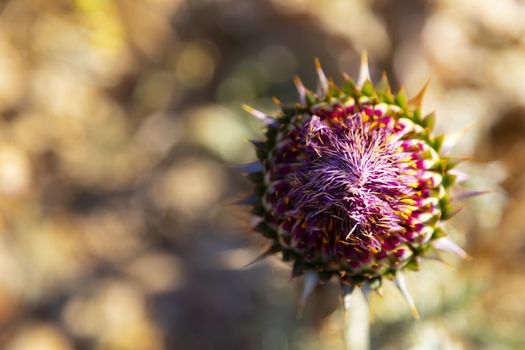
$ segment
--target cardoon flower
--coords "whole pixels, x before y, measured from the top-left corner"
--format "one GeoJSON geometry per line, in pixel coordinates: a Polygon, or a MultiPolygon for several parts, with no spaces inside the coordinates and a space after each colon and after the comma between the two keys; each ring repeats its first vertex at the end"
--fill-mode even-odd
{"type": "Polygon", "coordinates": [[[374,85],[370,80],[366,55],[363,55],[360,74],[356,83],[346,75],[342,87],[328,80],[316,59],[319,89],[315,92],[306,89],[297,77],[295,82],[299,95],[299,103],[285,105],[275,101],[282,109],[274,118],[245,105],[246,110],[266,124],[265,140],[254,142],[258,161],[244,168],[255,187],[255,193],[242,202],[253,206],[252,213],[257,217],[255,229],[270,240],[270,247],[262,256],[280,253],[283,260],[293,262],[293,276],[306,275],[304,297],[308,295],[317,283],[337,278],[348,295],[356,286],[362,288],[366,296],[370,291],[379,289],[385,277],[393,280],[407,301],[415,317],[417,312],[407,289],[403,271],[407,269],[418,270],[421,258],[436,258],[438,250],[447,250],[466,258],[467,254],[449,238],[444,230],[443,223],[457,212],[452,202],[451,189],[461,175],[454,169],[460,160],[444,155],[444,135],[433,135],[435,114],[422,115],[421,104],[427,85],[413,98],[408,100],[402,88],[394,95],[384,74],[381,83],[374,85]]]}

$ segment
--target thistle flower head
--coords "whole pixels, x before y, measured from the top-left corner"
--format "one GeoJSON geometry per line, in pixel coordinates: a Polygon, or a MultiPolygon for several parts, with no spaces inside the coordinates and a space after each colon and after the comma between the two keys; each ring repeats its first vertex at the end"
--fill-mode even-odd
{"type": "Polygon", "coordinates": [[[368,66],[364,55],[358,83],[346,76],[341,87],[328,80],[316,60],[316,66],[319,78],[319,90],[315,93],[307,90],[297,77],[295,83],[299,93],[299,103],[291,105],[279,105],[282,111],[274,118],[249,107],[244,108],[267,124],[264,141],[254,143],[259,161],[245,168],[255,185],[255,193],[246,203],[253,206],[253,212],[259,219],[255,228],[272,241],[267,254],[281,252],[284,260],[293,262],[293,276],[307,274],[311,284],[337,277],[347,292],[357,285],[367,290],[378,289],[384,277],[393,278],[415,313],[402,273],[405,268],[418,269],[420,258],[430,256],[436,249],[449,250],[464,256],[465,252],[449,239],[443,229],[443,222],[455,213],[451,200],[450,189],[457,179],[455,166],[459,161],[444,155],[442,148],[445,136],[433,134],[434,114],[422,115],[420,106],[426,87],[409,102],[402,89],[394,96],[385,75],[380,84],[374,86],[368,75],[368,66]]]}

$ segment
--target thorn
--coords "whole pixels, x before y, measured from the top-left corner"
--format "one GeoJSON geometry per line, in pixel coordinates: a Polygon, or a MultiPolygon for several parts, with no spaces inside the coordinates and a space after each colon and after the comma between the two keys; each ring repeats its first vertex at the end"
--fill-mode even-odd
{"type": "Polygon", "coordinates": [[[448,171],[448,173],[456,176],[456,181],[457,183],[461,183],[466,181],[470,179],[470,176],[466,173],[460,170],[456,169],[452,169],[448,171]]]}
{"type": "Polygon", "coordinates": [[[395,278],[395,284],[403,296],[407,303],[410,309],[413,316],[416,320],[419,320],[420,318],[419,314],[416,307],[413,299],[408,290],[407,285],[406,279],[404,273],[400,271],[398,271],[395,278]]]}
{"type": "Polygon", "coordinates": [[[267,157],[268,151],[267,143],[266,141],[262,141],[250,139],[246,140],[251,143],[254,147],[257,158],[262,159],[267,157]]]}
{"type": "Polygon", "coordinates": [[[357,83],[357,87],[360,89],[362,88],[364,84],[367,80],[371,80],[370,75],[368,62],[368,58],[367,51],[363,50],[361,54],[361,62],[359,75],[357,83]]]}
{"type": "Polygon", "coordinates": [[[264,170],[263,164],[259,161],[255,161],[255,162],[244,164],[242,164],[234,166],[234,168],[242,172],[249,173],[251,173],[260,172],[264,170]]]}
{"type": "Polygon", "coordinates": [[[455,195],[455,198],[459,200],[463,200],[463,199],[491,193],[495,192],[491,190],[479,191],[471,190],[473,191],[463,191],[458,194],[455,195]]]}
{"type": "Polygon", "coordinates": [[[443,154],[445,154],[452,150],[459,140],[461,140],[465,135],[474,125],[474,123],[471,123],[466,126],[458,131],[450,134],[445,135],[445,138],[441,149],[443,154]]]}
{"type": "Polygon", "coordinates": [[[259,255],[253,260],[242,267],[241,269],[245,269],[258,262],[261,261],[279,251],[281,247],[277,244],[273,244],[259,255]]]}
{"type": "Polygon", "coordinates": [[[431,80],[430,81],[430,77],[420,90],[417,95],[412,98],[408,101],[408,105],[416,108],[420,108],[421,106],[428,87],[431,80]]]}
{"type": "Polygon", "coordinates": [[[386,71],[382,72],[381,80],[379,84],[376,89],[379,94],[384,96],[387,97],[392,95],[392,93],[390,85],[386,71]]]}
{"type": "Polygon", "coordinates": [[[294,76],[293,79],[295,85],[299,95],[299,100],[301,104],[304,104],[306,101],[306,89],[301,80],[298,76],[294,76]]]}
{"type": "Polygon", "coordinates": [[[442,210],[442,215],[441,219],[444,220],[450,219],[458,214],[464,209],[464,205],[457,205],[455,202],[455,205],[452,205],[445,211],[442,210]]]}
{"type": "Polygon", "coordinates": [[[436,261],[442,263],[447,267],[451,268],[453,266],[443,258],[439,253],[440,252],[435,251],[424,256],[424,259],[436,261]]]}
{"type": "Polygon", "coordinates": [[[319,85],[320,92],[324,93],[325,95],[328,91],[328,89],[329,85],[328,80],[323,70],[322,69],[319,58],[315,58],[314,61],[315,66],[318,77],[319,83],[318,81],[319,85]]]}
{"type": "Polygon", "coordinates": [[[472,260],[472,257],[467,253],[453,241],[448,237],[443,237],[436,239],[433,243],[433,247],[436,249],[453,253],[457,255],[466,260],[472,260]]]}
{"type": "Polygon", "coordinates": [[[308,271],[305,273],[303,291],[299,304],[297,315],[298,318],[301,318],[303,314],[304,308],[306,301],[309,296],[313,291],[317,285],[319,281],[319,277],[317,271],[308,271]]]}
{"type": "Polygon", "coordinates": [[[458,165],[463,162],[467,161],[471,161],[474,159],[470,156],[445,156],[447,157],[443,157],[450,163],[450,166],[448,167],[453,167],[458,165]]]}
{"type": "Polygon", "coordinates": [[[383,70],[381,78],[381,82],[386,86],[389,92],[390,90],[390,84],[388,78],[387,72],[383,70]]]}
{"type": "Polygon", "coordinates": [[[303,275],[304,273],[304,268],[303,264],[297,261],[295,261],[293,265],[292,272],[292,273],[290,276],[290,281],[295,278],[303,275]]]}
{"type": "Polygon", "coordinates": [[[264,150],[266,146],[266,142],[264,141],[260,141],[256,140],[248,139],[248,143],[249,142],[254,146],[256,150],[264,150]]]}
{"type": "Polygon", "coordinates": [[[254,205],[260,203],[261,200],[260,197],[255,194],[253,194],[247,197],[233,202],[232,205],[248,205],[246,206],[254,205]]]}
{"type": "Polygon", "coordinates": [[[265,114],[265,113],[255,109],[248,105],[244,104],[240,107],[244,110],[261,121],[267,125],[271,125],[275,123],[277,121],[272,117],[270,116],[265,114]]]}

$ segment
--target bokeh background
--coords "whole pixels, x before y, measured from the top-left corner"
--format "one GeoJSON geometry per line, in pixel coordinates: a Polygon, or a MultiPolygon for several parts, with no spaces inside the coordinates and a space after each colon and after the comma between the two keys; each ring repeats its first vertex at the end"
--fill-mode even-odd
{"type": "Polygon", "coordinates": [[[414,322],[398,292],[387,284],[384,298],[373,297],[372,349],[525,349],[525,1],[513,0],[113,0],[1,0],[0,5],[0,349],[13,350],[113,349],[117,350],[228,349],[344,349],[338,286],[328,284],[316,289],[301,319],[295,318],[301,281],[289,279],[290,269],[276,258],[242,269],[265,247],[264,241],[250,231],[247,210],[228,204],[251,190],[247,181],[231,166],[256,158],[246,139],[261,137],[261,126],[239,109],[242,102],[272,113],[271,96],[290,102],[296,99],[291,77],[298,73],[311,88],[315,85],[313,58],[319,56],[328,75],[338,81],[341,71],[356,75],[361,49],[369,52],[372,77],[378,79],[384,69],[397,87],[402,82],[411,95],[431,77],[425,109],[438,111],[438,128],[446,133],[465,129],[454,152],[473,158],[463,169],[473,174],[467,186],[492,192],[466,202],[464,211],[453,221],[449,232],[474,258],[466,262],[446,256],[451,266],[427,261],[420,272],[407,276],[423,320],[414,322]]]}

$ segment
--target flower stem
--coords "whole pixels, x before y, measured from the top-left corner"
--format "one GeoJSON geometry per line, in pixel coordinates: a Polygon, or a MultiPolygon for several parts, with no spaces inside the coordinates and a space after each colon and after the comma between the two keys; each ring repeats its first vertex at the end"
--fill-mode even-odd
{"type": "Polygon", "coordinates": [[[347,350],[370,350],[369,321],[369,307],[367,301],[362,293],[346,293],[343,297],[344,319],[345,323],[344,332],[345,344],[347,350]]]}

